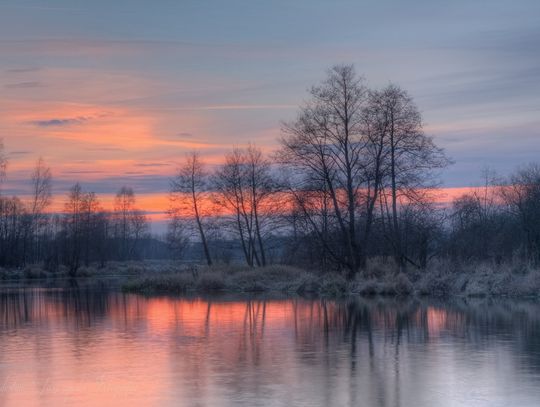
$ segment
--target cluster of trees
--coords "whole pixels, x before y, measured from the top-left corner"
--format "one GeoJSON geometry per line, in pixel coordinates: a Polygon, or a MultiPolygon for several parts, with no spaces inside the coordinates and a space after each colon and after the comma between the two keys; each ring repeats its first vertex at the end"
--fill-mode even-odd
{"type": "Polygon", "coordinates": [[[181,249],[186,247],[185,243],[189,242],[189,224],[201,242],[205,259],[209,266],[214,262],[210,246],[212,241],[230,239],[233,235],[238,238],[238,245],[247,266],[266,266],[269,260],[268,239],[273,236],[281,224],[280,213],[283,202],[279,194],[279,186],[272,167],[271,161],[263,156],[261,150],[253,146],[249,146],[245,149],[235,148],[225,156],[224,164],[220,166],[210,175],[197,152],[188,155],[185,162],[171,181],[171,223],[169,227],[169,240],[174,247],[181,249]]]}
{"type": "MultiPolygon", "coordinates": [[[[203,260],[208,264],[240,260],[253,267],[282,262],[320,269],[345,271],[350,278],[366,268],[369,258],[389,258],[401,272],[407,267],[426,268],[430,259],[436,257],[460,261],[507,261],[515,258],[540,264],[540,167],[532,165],[502,180],[486,172],[484,187],[461,196],[450,205],[441,205],[436,199],[439,172],[452,162],[423,130],[421,115],[410,94],[393,83],[382,89],[369,89],[351,66],[341,65],[330,69],[326,79],[310,90],[308,99],[299,109],[296,119],[284,124],[279,149],[268,155],[254,145],[231,149],[220,165],[208,167],[197,152],[189,153],[171,180],[169,222],[166,239],[171,250],[161,255],[203,260]]],[[[28,263],[43,262],[48,269],[55,269],[62,263],[74,274],[81,264],[141,258],[152,241],[148,236],[148,223],[143,213],[137,209],[133,190],[124,186],[117,192],[113,210],[103,210],[95,193],[83,191],[78,183],[69,192],[63,213],[52,215],[48,209],[51,198],[51,172],[40,159],[32,175],[32,198],[24,202],[17,198],[0,197],[0,265],[17,266],[28,263]]],[[[5,176],[6,158],[0,154],[0,179],[5,176]]]]}
{"type": "Polygon", "coordinates": [[[409,94],[393,83],[382,89],[369,89],[351,66],[336,66],[329,71],[326,79],[311,89],[308,101],[300,108],[296,119],[284,124],[279,149],[266,157],[260,149],[251,145],[243,149],[235,148],[225,156],[224,163],[209,171],[197,153],[190,154],[171,183],[172,221],[169,240],[179,242],[178,249],[186,248],[193,234],[200,240],[207,264],[220,259],[211,242],[235,238],[247,265],[263,266],[269,262],[269,251],[273,260],[322,269],[344,270],[351,278],[366,267],[368,259],[374,257],[390,259],[402,272],[406,267],[425,269],[430,259],[436,257],[461,262],[489,260],[499,262],[517,259],[540,264],[540,167],[530,166],[505,179],[496,179],[487,172],[485,187],[459,197],[450,205],[438,203],[438,175],[451,161],[423,130],[421,114],[409,94]]]}
{"type": "MultiPolygon", "coordinates": [[[[213,261],[205,237],[205,221],[197,209],[203,201],[212,201],[228,215],[229,222],[239,239],[247,265],[266,265],[265,247],[270,237],[276,235],[278,228],[291,236],[283,250],[288,258],[310,257],[313,264],[346,269],[351,278],[364,266],[369,255],[390,252],[399,268],[415,262],[407,253],[413,221],[419,233],[427,234],[432,225],[420,214],[429,212],[429,192],[435,185],[436,171],[450,163],[443,151],[423,132],[421,116],[411,97],[401,88],[391,85],[381,90],[368,89],[351,66],[337,66],[330,70],[327,79],[310,91],[310,99],[300,109],[297,119],[284,125],[280,148],[269,161],[258,148],[235,149],[225,157],[225,162],[211,174],[205,173],[198,154],[191,154],[171,185],[174,199],[179,200],[179,194],[191,193],[191,208],[209,265],[213,261]]],[[[424,247],[430,243],[422,240],[424,247]]]]}
{"type": "Polygon", "coordinates": [[[457,261],[481,261],[486,260],[500,262],[511,260],[525,261],[535,266],[540,265],[540,166],[533,163],[518,170],[505,179],[500,179],[487,170],[484,175],[485,185],[454,200],[450,213],[448,230],[443,243],[443,254],[457,261]]]}
{"type": "MultiPolygon", "coordinates": [[[[141,247],[148,234],[148,222],[143,212],[136,208],[134,191],[128,187],[122,187],[115,196],[113,211],[105,210],[94,192],[85,192],[78,182],[69,191],[62,213],[53,213],[49,210],[51,203],[52,174],[50,169],[40,157],[31,176],[32,186],[30,198],[25,200],[15,197],[0,196],[0,267],[20,267],[26,264],[42,263],[47,270],[56,271],[60,265],[66,265],[70,274],[75,275],[80,266],[97,262],[102,267],[107,260],[127,260],[140,258],[142,252],[141,247]]],[[[7,161],[4,154],[0,154],[0,174],[4,177],[7,161]]]]}

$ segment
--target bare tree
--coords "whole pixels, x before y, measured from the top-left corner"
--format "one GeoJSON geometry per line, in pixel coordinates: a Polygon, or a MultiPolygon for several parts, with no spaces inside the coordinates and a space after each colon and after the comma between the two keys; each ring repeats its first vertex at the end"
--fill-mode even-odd
{"type": "Polygon", "coordinates": [[[28,219],[26,208],[19,198],[15,197],[0,197],[0,263],[4,265],[13,266],[17,266],[24,262],[24,237],[28,227],[27,219],[28,219]]]}
{"type": "Polygon", "coordinates": [[[349,277],[353,278],[362,264],[363,249],[357,235],[357,220],[361,190],[364,183],[362,176],[365,141],[363,130],[363,109],[366,98],[366,89],[361,78],[357,76],[352,66],[339,65],[332,68],[320,86],[314,87],[310,90],[311,100],[300,109],[299,116],[295,121],[284,126],[284,137],[281,141],[282,148],[278,155],[278,161],[303,174],[301,183],[308,184],[314,180],[324,183],[330,197],[333,214],[337,222],[341,240],[346,248],[345,254],[339,261],[349,269],[349,277]]]}
{"type": "Polygon", "coordinates": [[[254,225],[254,233],[257,241],[261,259],[261,265],[266,267],[267,261],[267,257],[264,240],[264,228],[268,221],[278,215],[276,205],[278,201],[276,193],[277,191],[277,185],[271,170],[271,164],[269,160],[264,157],[260,149],[251,144],[244,150],[244,157],[250,192],[249,196],[251,200],[250,205],[253,213],[254,225]],[[268,217],[270,211],[272,216],[268,217]]]}
{"type": "Polygon", "coordinates": [[[133,190],[134,189],[124,186],[116,193],[114,204],[115,234],[118,238],[120,247],[120,259],[126,259],[129,254],[129,242],[131,235],[131,219],[135,203],[135,198],[133,190]]]}
{"type": "Polygon", "coordinates": [[[232,213],[233,223],[239,238],[246,262],[249,266],[260,265],[260,257],[255,243],[254,218],[252,207],[251,189],[248,182],[248,176],[247,169],[245,165],[245,157],[242,149],[234,148],[232,152],[227,154],[225,158],[225,162],[216,172],[213,182],[216,193],[214,196],[215,202],[227,211],[232,213]]]}
{"type": "Polygon", "coordinates": [[[96,194],[93,192],[89,192],[82,195],[81,217],[82,253],[84,261],[84,265],[88,267],[90,263],[91,259],[95,257],[96,246],[100,243],[101,237],[100,230],[102,218],[100,215],[103,211],[96,194]]]}
{"type": "Polygon", "coordinates": [[[421,115],[409,94],[395,85],[390,85],[381,91],[371,92],[370,98],[372,113],[377,119],[378,137],[381,147],[382,168],[379,176],[383,175],[382,200],[383,211],[389,219],[387,223],[394,252],[394,258],[400,269],[404,269],[407,258],[403,251],[399,218],[400,205],[409,202],[418,202],[426,198],[426,193],[434,186],[435,170],[442,168],[450,163],[443,151],[435,145],[431,137],[426,136],[423,131],[421,115]]]}
{"type": "Polygon", "coordinates": [[[36,216],[42,215],[44,210],[50,205],[51,199],[52,177],[50,167],[48,167],[42,157],[40,157],[37,162],[31,176],[32,186],[32,195],[31,212],[36,216]]]}
{"type": "Polygon", "coordinates": [[[30,238],[32,246],[32,262],[40,257],[40,253],[42,249],[42,234],[45,229],[48,218],[45,212],[51,203],[52,177],[50,168],[46,164],[41,156],[37,162],[35,167],[31,175],[32,189],[32,193],[30,205],[30,238]]]}
{"type": "Polygon", "coordinates": [[[298,252],[303,245],[308,259],[308,265],[316,266],[326,271],[333,260],[339,262],[341,258],[337,255],[339,251],[332,242],[332,229],[336,227],[330,214],[331,208],[330,196],[326,187],[326,183],[313,181],[313,183],[306,184],[301,190],[289,179],[283,179],[282,186],[286,188],[290,201],[288,205],[291,209],[290,213],[285,218],[289,223],[292,229],[292,235],[293,245],[286,248],[285,255],[298,261],[298,252]]]}
{"type": "Polygon", "coordinates": [[[253,145],[249,145],[246,149],[235,148],[225,156],[225,163],[217,171],[214,178],[214,187],[217,193],[215,200],[226,212],[232,214],[234,228],[238,234],[247,264],[251,266],[265,266],[268,262],[267,250],[265,240],[273,224],[275,230],[276,223],[272,221],[278,217],[279,211],[278,207],[279,199],[277,195],[277,184],[272,173],[270,161],[263,156],[262,151],[253,145]]]}
{"type": "Polygon", "coordinates": [[[69,274],[75,276],[80,266],[83,247],[83,222],[85,199],[81,186],[78,182],[70,190],[68,194],[68,199],[64,206],[63,229],[65,256],[65,262],[69,269],[69,274]]]}
{"type": "Polygon", "coordinates": [[[186,250],[189,245],[189,234],[186,230],[185,223],[179,217],[173,216],[170,220],[168,224],[167,231],[167,241],[175,259],[181,259],[184,255],[186,250]]]}
{"type": "Polygon", "coordinates": [[[6,152],[5,154],[5,149],[3,139],[0,138],[0,185],[5,179],[6,175],[6,171],[8,162],[6,152]]]}
{"type": "Polygon", "coordinates": [[[177,231],[178,224],[183,216],[189,216],[194,220],[196,227],[203,249],[207,264],[212,266],[212,260],[206,235],[205,225],[203,220],[204,214],[202,207],[208,204],[208,197],[207,193],[208,181],[208,174],[198,152],[193,152],[186,156],[185,161],[178,169],[176,175],[170,182],[170,195],[171,209],[169,213],[172,220],[173,228],[177,231]]]}
{"type": "Polygon", "coordinates": [[[519,170],[511,176],[508,182],[500,188],[500,193],[509,210],[518,221],[523,232],[525,253],[527,259],[535,264],[540,264],[540,165],[533,164],[519,170]]]}
{"type": "Polygon", "coordinates": [[[62,222],[62,228],[60,232],[61,248],[64,252],[64,262],[68,267],[68,271],[71,276],[75,276],[81,264],[89,266],[92,261],[99,261],[102,266],[105,261],[107,252],[108,232],[108,216],[101,206],[97,195],[93,192],[84,192],[80,184],[76,183],[70,190],[68,194],[68,198],[65,204],[62,222]]]}
{"type": "Polygon", "coordinates": [[[142,212],[136,208],[136,198],[133,189],[124,185],[116,194],[114,202],[114,221],[115,235],[120,247],[119,252],[120,258],[124,260],[135,256],[135,250],[144,233],[148,227],[146,218],[142,212]]]}

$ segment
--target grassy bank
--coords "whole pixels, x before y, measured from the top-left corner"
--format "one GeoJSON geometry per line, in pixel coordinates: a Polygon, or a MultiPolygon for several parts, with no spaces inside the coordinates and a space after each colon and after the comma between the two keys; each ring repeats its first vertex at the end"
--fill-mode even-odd
{"type": "Polygon", "coordinates": [[[407,274],[395,272],[395,268],[389,263],[372,262],[365,271],[352,281],[347,281],[342,275],[335,273],[317,273],[282,265],[275,265],[264,268],[222,267],[200,267],[195,269],[161,272],[156,271],[145,273],[130,279],[123,285],[123,289],[130,292],[155,293],[223,292],[278,292],[336,297],[354,295],[384,295],[477,296],[509,296],[513,297],[536,296],[540,295],[540,270],[521,265],[500,265],[482,264],[463,266],[439,262],[434,264],[427,270],[408,270],[407,274]]]}
{"type": "MultiPolygon", "coordinates": [[[[83,266],[78,269],[75,278],[87,278],[109,276],[135,276],[142,275],[152,270],[158,270],[161,272],[171,272],[179,268],[169,262],[162,262],[158,261],[150,262],[144,262],[131,261],[127,262],[108,262],[104,268],[97,265],[83,266]]],[[[28,265],[22,268],[10,269],[0,268],[0,281],[31,280],[48,279],[69,278],[74,277],[70,275],[67,267],[61,266],[54,272],[45,269],[39,265],[28,265]]]]}
{"type": "MultiPolygon", "coordinates": [[[[461,265],[438,261],[434,261],[427,270],[408,269],[406,273],[397,273],[392,263],[376,260],[370,262],[366,270],[360,273],[354,281],[348,281],[341,274],[310,271],[283,265],[274,265],[263,268],[251,268],[240,266],[218,266],[210,267],[181,265],[166,261],[122,262],[111,262],[102,268],[94,266],[80,268],[77,275],[81,278],[99,278],[109,276],[118,277],[124,291],[151,294],[165,293],[174,294],[224,292],[237,293],[265,292],[333,297],[356,295],[370,296],[374,295],[395,296],[485,296],[534,297],[540,296],[540,269],[517,263],[499,265],[486,263],[461,265]]],[[[48,272],[37,266],[29,266],[22,269],[12,270],[0,269],[0,281],[18,281],[65,278],[69,277],[67,269],[61,268],[55,273],[48,272]]]]}
{"type": "Polygon", "coordinates": [[[190,268],[173,272],[155,272],[147,273],[129,280],[123,286],[125,291],[148,293],[174,293],[226,291],[235,292],[267,292],[272,291],[290,293],[307,293],[319,294],[326,292],[337,295],[347,291],[347,282],[342,277],[335,275],[319,276],[301,269],[280,265],[274,265],[263,268],[231,267],[222,266],[190,268]]]}

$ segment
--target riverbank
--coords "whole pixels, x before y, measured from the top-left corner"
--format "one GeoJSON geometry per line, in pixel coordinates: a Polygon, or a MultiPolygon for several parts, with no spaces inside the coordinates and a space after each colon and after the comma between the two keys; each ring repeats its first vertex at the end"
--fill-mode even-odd
{"type": "Polygon", "coordinates": [[[202,267],[165,272],[151,271],[129,279],[122,285],[123,291],[150,294],[171,294],[217,292],[273,292],[330,297],[338,297],[359,295],[366,296],[382,295],[390,296],[477,296],[535,297],[540,295],[540,270],[521,265],[505,265],[483,264],[459,266],[441,262],[434,263],[428,270],[410,270],[406,273],[396,273],[391,264],[374,262],[368,266],[367,270],[351,281],[346,280],[340,273],[317,273],[282,265],[274,265],[263,268],[232,267],[228,266],[202,267]]]}
{"type": "MultiPolygon", "coordinates": [[[[163,272],[171,272],[179,269],[169,262],[163,262],[159,261],[151,262],[144,262],[130,261],[128,262],[108,262],[103,268],[95,265],[80,267],[77,272],[75,278],[88,278],[108,276],[139,276],[145,274],[149,269],[154,268],[163,272]]],[[[0,281],[17,281],[47,279],[47,280],[63,278],[74,278],[68,273],[68,268],[61,266],[55,271],[49,271],[38,265],[28,265],[22,268],[10,269],[0,268],[0,281]]]]}
{"type": "MultiPolygon", "coordinates": [[[[406,273],[397,273],[391,262],[371,261],[366,270],[358,275],[356,279],[349,281],[336,272],[323,273],[282,265],[273,265],[262,268],[250,268],[243,266],[215,266],[211,267],[180,264],[168,261],[146,261],[142,262],[110,262],[104,267],[83,267],[78,270],[76,279],[96,280],[114,277],[123,291],[146,294],[175,294],[234,293],[276,293],[288,295],[331,297],[362,296],[432,296],[436,297],[457,296],[472,297],[479,296],[540,297],[540,270],[521,264],[507,264],[499,265],[487,263],[460,265],[435,260],[427,270],[408,269],[406,273]]],[[[23,269],[13,270],[0,269],[0,281],[16,281],[22,284],[43,280],[47,281],[70,277],[65,268],[61,268],[55,273],[48,272],[37,266],[28,266],[23,269]]]]}

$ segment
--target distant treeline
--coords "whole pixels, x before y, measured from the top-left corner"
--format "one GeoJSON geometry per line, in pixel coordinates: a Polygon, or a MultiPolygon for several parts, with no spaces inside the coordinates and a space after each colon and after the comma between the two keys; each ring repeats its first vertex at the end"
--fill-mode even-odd
{"type": "MultiPolygon", "coordinates": [[[[241,261],[252,267],[278,262],[329,271],[343,271],[351,278],[365,270],[370,258],[387,258],[399,272],[411,268],[425,269],[432,258],[445,258],[455,262],[486,261],[501,262],[518,260],[535,264],[540,263],[540,167],[531,165],[506,179],[497,179],[486,171],[484,186],[454,200],[451,205],[441,205],[436,198],[439,172],[452,162],[423,130],[421,114],[409,94],[394,84],[381,89],[369,89],[351,66],[334,66],[320,84],[311,88],[309,98],[299,109],[296,119],[283,125],[279,148],[269,155],[253,145],[231,149],[220,166],[209,168],[197,152],[188,153],[171,180],[169,222],[166,251],[148,235],[148,223],[144,213],[136,208],[133,190],[124,186],[117,192],[113,211],[103,211],[95,194],[83,191],[78,183],[69,191],[63,214],[52,215],[47,212],[51,197],[51,172],[41,159],[32,174],[33,198],[25,204],[17,198],[2,197],[0,203],[0,265],[11,266],[42,262],[47,269],[54,270],[62,263],[75,275],[80,265],[111,260],[139,259],[149,255],[203,260],[208,264],[241,261]]],[[[5,159],[1,159],[1,168],[5,173],[5,159]]]]}
{"type": "Polygon", "coordinates": [[[131,188],[122,187],[115,196],[114,209],[109,211],[103,209],[95,193],[83,191],[78,183],[71,188],[66,199],[63,214],[48,214],[47,209],[51,202],[51,171],[40,158],[32,174],[32,196],[26,203],[16,197],[0,197],[0,265],[6,267],[19,267],[27,264],[42,263],[45,269],[52,272],[57,271],[60,265],[66,266],[70,274],[75,275],[80,266],[96,262],[103,266],[107,260],[120,260],[141,259],[149,250],[148,222],[143,212],[135,208],[135,196],[131,188]]]}

